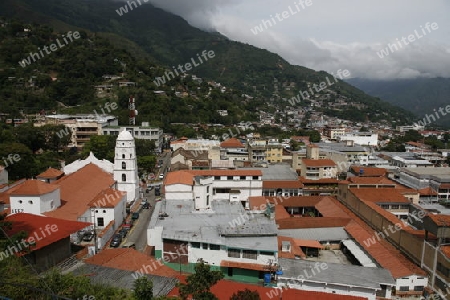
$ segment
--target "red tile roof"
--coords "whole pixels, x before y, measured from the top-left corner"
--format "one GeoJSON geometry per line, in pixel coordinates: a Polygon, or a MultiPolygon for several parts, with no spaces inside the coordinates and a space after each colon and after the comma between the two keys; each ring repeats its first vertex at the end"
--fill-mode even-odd
{"type": "Polygon", "coordinates": [[[90,208],[89,205],[92,200],[100,193],[106,189],[110,188],[115,182],[112,175],[104,171],[94,164],[88,164],[76,172],[63,177],[55,182],[60,185],[61,191],[61,198],[62,206],[53,211],[44,213],[46,216],[55,217],[68,220],[76,220],[90,208]]]}
{"type": "Polygon", "coordinates": [[[144,254],[131,248],[119,248],[115,249],[105,249],[97,254],[85,260],[86,263],[96,265],[134,272],[139,272],[143,274],[149,274],[170,277],[174,277],[180,274],[179,273],[165,265],[159,260],[144,254]]]}
{"type": "Polygon", "coordinates": [[[246,269],[260,271],[266,271],[268,270],[267,265],[263,264],[251,263],[244,263],[232,261],[222,260],[220,266],[223,267],[228,267],[246,269]]]}
{"type": "Polygon", "coordinates": [[[348,190],[357,197],[363,201],[371,202],[376,203],[403,203],[408,204],[411,202],[403,196],[400,192],[395,189],[385,188],[364,188],[360,189],[356,188],[351,188],[348,190]]]}
{"type": "Polygon", "coordinates": [[[292,196],[288,197],[286,196],[285,198],[281,197],[266,197],[270,203],[275,203],[281,205],[285,207],[313,207],[317,205],[323,198],[323,196],[292,196]]]}
{"type": "MultiPolygon", "coordinates": [[[[33,237],[36,242],[36,246],[31,249],[33,250],[38,250],[62,239],[70,237],[71,234],[76,232],[91,225],[91,223],[64,220],[55,218],[41,216],[25,213],[18,213],[6,217],[5,220],[12,222],[12,229],[5,232],[10,236],[22,231],[27,232],[28,238],[33,237]]],[[[30,240],[26,239],[24,240],[28,241],[30,240]]]]}
{"type": "Polygon", "coordinates": [[[96,207],[103,208],[113,208],[117,206],[117,205],[123,198],[126,194],[126,192],[124,192],[110,188],[109,188],[100,192],[88,205],[92,208],[96,207]]]}
{"type": "Polygon", "coordinates": [[[290,214],[288,213],[284,207],[280,205],[276,205],[275,208],[275,219],[276,223],[277,221],[282,219],[291,218],[290,214]]]}
{"type": "Polygon", "coordinates": [[[164,185],[181,184],[187,185],[191,185],[191,187],[194,183],[194,181],[192,173],[186,170],[187,171],[182,170],[184,171],[176,171],[167,173],[167,175],[164,181],[164,185]]]}
{"type": "Polygon", "coordinates": [[[418,192],[419,192],[421,196],[435,196],[439,194],[430,187],[426,187],[428,188],[419,189],[418,192]]]}
{"type": "Polygon", "coordinates": [[[380,184],[391,185],[395,185],[396,187],[396,183],[393,181],[385,177],[365,177],[353,176],[346,179],[351,183],[358,184],[366,184],[373,185],[380,184]]]}
{"type": "Polygon", "coordinates": [[[303,187],[303,184],[298,180],[283,180],[275,181],[277,180],[269,181],[263,181],[263,189],[299,189],[303,187]]]}
{"type": "Polygon", "coordinates": [[[381,177],[386,175],[387,171],[385,168],[370,167],[352,166],[351,169],[354,174],[356,174],[361,177],[381,177]],[[363,170],[363,174],[360,174],[360,170],[362,169],[363,170]]]}
{"type": "MultiPolygon", "coordinates": [[[[293,289],[283,289],[283,290],[255,285],[226,280],[221,280],[215,285],[211,287],[211,292],[218,297],[219,300],[229,300],[233,294],[246,289],[253,291],[257,291],[260,296],[261,300],[269,300],[280,299],[281,295],[283,300],[359,300],[363,300],[367,298],[353,296],[332,294],[333,293],[326,293],[293,289]]],[[[178,288],[174,288],[167,296],[175,296],[180,294],[178,288]]],[[[179,279],[183,282],[185,282],[185,277],[179,279]]],[[[192,300],[192,298],[188,298],[188,300],[192,300]]]]}
{"type": "Polygon", "coordinates": [[[242,142],[235,138],[231,138],[227,140],[226,140],[221,143],[220,142],[220,147],[223,148],[245,148],[245,147],[242,143],[242,142]]]}
{"type": "Polygon", "coordinates": [[[390,271],[393,277],[396,279],[412,275],[426,276],[426,272],[418,267],[404,256],[392,245],[389,242],[382,238],[378,241],[374,231],[368,228],[366,229],[355,221],[352,221],[344,228],[368,253],[372,257],[384,268],[390,271]]]}
{"type": "Polygon", "coordinates": [[[442,227],[450,227],[450,215],[434,214],[429,214],[427,215],[437,226],[442,227]]]}
{"type": "Polygon", "coordinates": [[[54,184],[45,183],[39,180],[38,180],[32,179],[34,180],[28,180],[24,183],[22,184],[16,189],[10,193],[11,196],[22,195],[37,196],[47,194],[52,192],[58,189],[59,187],[58,185],[54,184]]]}
{"type": "Polygon", "coordinates": [[[336,166],[336,164],[333,160],[329,159],[302,159],[302,163],[306,166],[311,167],[332,167],[336,166]]]}
{"type": "Polygon", "coordinates": [[[299,246],[297,246],[295,241],[293,238],[281,236],[277,236],[278,242],[278,257],[281,258],[294,259],[297,257],[302,258],[306,258],[306,254],[303,252],[299,246]],[[282,242],[286,242],[285,241],[289,242],[291,246],[291,250],[290,252],[286,252],[282,251],[282,242]]]}
{"type": "Polygon", "coordinates": [[[52,168],[48,168],[47,170],[42,173],[38,175],[37,174],[37,178],[43,178],[48,179],[55,178],[59,177],[64,174],[62,171],[52,168]]]}

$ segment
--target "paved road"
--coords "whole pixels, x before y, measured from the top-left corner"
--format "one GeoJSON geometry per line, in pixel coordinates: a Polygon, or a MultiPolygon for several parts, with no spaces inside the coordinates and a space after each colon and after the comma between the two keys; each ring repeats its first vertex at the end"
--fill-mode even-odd
{"type": "MultiPolygon", "coordinates": [[[[147,199],[151,206],[150,209],[144,209],[140,208],[140,216],[138,220],[134,224],[133,228],[131,229],[124,242],[134,242],[138,251],[143,251],[147,245],[147,230],[155,205],[155,198],[154,188],[148,193],[144,192],[144,197],[147,199]]],[[[157,160],[163,159],[163,165],[160,170],[160,171],[157,175],[156,173],[157,179],[160,172],[165,172],[170,163],[170,153],[163,153],[157,160]]],[[[157,183],[157,181],[154,182],[157,183]]]]}

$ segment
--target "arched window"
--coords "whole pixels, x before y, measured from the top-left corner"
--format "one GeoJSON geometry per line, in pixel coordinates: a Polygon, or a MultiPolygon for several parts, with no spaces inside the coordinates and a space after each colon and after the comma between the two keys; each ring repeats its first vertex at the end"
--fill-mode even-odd
{"type": "Polygon", "coordinates": [[[122,159],[125,159],[125,154],[122,154],[122,159]]]}
{"type": "Polygon", "coordinates": [[[126,180],[126,174],[122,174],[122,181],[125,182],[126,180]]]}
{"type": "Polygon", "coordinates": [[[122,162],[122,169],[125,170],[126,168],[126,163],[124,162],[122,162]]]}

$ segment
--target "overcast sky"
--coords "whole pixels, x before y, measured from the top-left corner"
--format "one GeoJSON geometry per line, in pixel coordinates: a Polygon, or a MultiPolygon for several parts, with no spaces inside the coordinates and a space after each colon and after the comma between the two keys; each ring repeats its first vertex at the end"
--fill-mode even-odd
{"type": "Polygon", "coordinates": [[[181,16],[194,26],[204,29],[217,31],[233,40],[244,42],[277,53],[291,63],[335,73],[339,69],[349,69],[353,77],[383,78],[450,77],[450,0],[341,0],[311,0],[310,6],[298,4],[302,0],[149,0],[156,6],[181,16]],[[253,33],[255,27],[261,25],[263,20],[270,20],[272,16],[275,20],[267,29],[263,26],[263,31],[257,34],[253,33]],[[396,41],[411,34],[416,35],[413,42],[396,41]],[[437,24],[438,28],[426,30],[424,25],[428,22],[437,24]],[[389,53],[382,58],[376,53],[385,48],[389,53]],[[398,51],[391,45],[392,51],[387,47],[389,43],[397,43],[398,51]],[[287,11],[283,18],[282,11],[287,11]],[[276,13],[281,14],[277,20],[276,13]],[[419,35],[415,34],[416,29],[419,35]]]}

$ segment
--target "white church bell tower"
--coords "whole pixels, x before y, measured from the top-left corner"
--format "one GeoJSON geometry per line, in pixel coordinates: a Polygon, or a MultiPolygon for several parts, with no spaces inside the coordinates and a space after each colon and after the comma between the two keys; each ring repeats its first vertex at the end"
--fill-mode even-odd
{"type": "Polygon", "coordinates": [[[139,197],[139,182],[137,166],[137,160],[135,148],[135,142],[133,137],[129,131],[123,130],[118,136],[116,141],[114,165],[114,179],[117,183],[117,189],[127,193],[127,202],[131,202],[139,197]]]}

